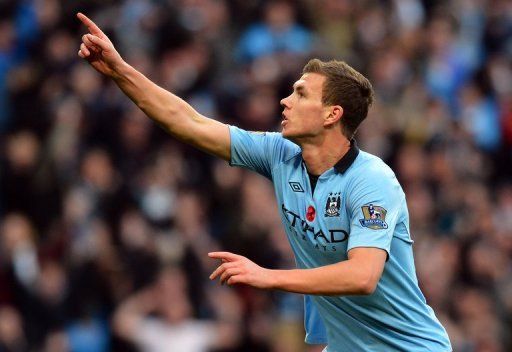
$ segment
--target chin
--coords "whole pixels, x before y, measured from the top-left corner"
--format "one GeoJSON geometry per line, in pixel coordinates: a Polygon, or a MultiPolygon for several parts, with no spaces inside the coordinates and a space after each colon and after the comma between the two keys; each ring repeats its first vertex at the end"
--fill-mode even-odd
{"type": "Polygon", "coordinates": [[[283,127],[281,134],[282,132],[282,137],[289,140],[293,142],[295,142],[296,138],[296,136],[292,133],[284,128],[283,127]]]}
{"type": "Polygon", "coordinates": [[[286,127],[283,127],[281,131],[282,136],[285,138],[290,138],[291,135],[289,130],[286,129],[286,127]]]}

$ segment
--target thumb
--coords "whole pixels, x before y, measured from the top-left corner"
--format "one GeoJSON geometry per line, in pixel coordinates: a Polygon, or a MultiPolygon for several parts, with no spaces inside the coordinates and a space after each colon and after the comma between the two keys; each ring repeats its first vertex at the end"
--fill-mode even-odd
{"type": "Polygon", "coordinates": [[[87,34],[87,39],[88,39],[94,44],[101,48],[103,50],[110,50],[112,49],[110,43],[109,43],[103,39],[91,34],[87,34]]]}

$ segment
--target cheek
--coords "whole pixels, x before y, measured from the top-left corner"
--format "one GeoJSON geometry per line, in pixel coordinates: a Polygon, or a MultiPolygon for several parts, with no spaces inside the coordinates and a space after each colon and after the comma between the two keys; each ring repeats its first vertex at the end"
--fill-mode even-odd
{"type": "Polygon", "coordinates": [[[321,117],[322,115],[322,109],[320,108],[315,104],[311,104],[307,106],[306,105],[304,110],[303,111],[303,119],[304,123],[308,125],[310,127],[321,126],[323,122],[321,117]]]}
{"type": "Polygon", "coordinates": [[[294,105],[293,106],[293,110],[295,110],[295,114],[300,116],[309,115],[315,110],[314,104],[313,104],[305,99],[297,99],[294,105]]]}
{"type": "Polygon", "coordinates": [[[313,102],[306,103],[304,107],[306,111],[307,111],[309,115],[319,116],[322,114],[323,110],[323,106],[317,102],[315,101],[313,102]]]}

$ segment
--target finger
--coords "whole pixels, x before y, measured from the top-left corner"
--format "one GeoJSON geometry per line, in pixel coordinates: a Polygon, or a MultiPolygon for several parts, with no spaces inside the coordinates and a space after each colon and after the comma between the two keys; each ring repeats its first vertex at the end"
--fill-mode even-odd
{"type": "Polygon", "coordinates": [[[231,276],[234,274],[235,270],[234,268],[230,268],[232,269],[227,269],[220,275],[219,280],[221,283],[222,284],[231,276]]]}
{"type": "Polygon", "coordinates": [[[98,52],[100,49],[89,39],[87,35],[83,35],[82,37],[82,41],[86,46],[88,48],[93,51],[98,52]]]}
{"type": "Polygon", "coordinates": [[[90,55],[90,51],[89,50],[83,42],[80,46],[80,52],[85,56],[83,57],[88,57],[90,55]]]}
{"type": "Polygon", "coordinates": [[[216,279],[218,275],[219,275],[223,272],[223,268],[222,268],[219,266],[209,277],[210,280],[212,280],[216,279]]]}
{"type": "Polygon", "coordinates": [[[219,266],[209,277],[212,280],[216,278],[217,276],[221,274],[226,270],[230,269],[235,268],[237,264],[232,262],[228,262],[219,266]]]}
{"type": "Polygon", "coordinates": [[[234,275],[230,277],[229,278],[226,283],[226,284],[231,285],[243,282],[242,279],[242,275],[234,275]]]}
{"type": "Polygon", "coordinates": [[[241,256],[234,254],[230,252],[211,252],[207,255],[211,258],[220,259],[229,261],[233,261],[237,260],[241,258],[241,256]]]}
{"type": "Polygon", "coordinates": [[[81,50],[78,50],[78,56],[80,56],[80,57],[85,59],[85,55],[83,54],[81,50]]]}
{"type": "Polygon", "coordinates": [[[77,12],[77,16],[84,25],[87,26],[91,34],[99,36],[105,36],[105,35],[99,27],[90,19],[85,15],[84,14],[79,12],[78,14],[77,12]]]}
{"type": "Polygon", "coordinates": [[[100,38],[94,35],[88,34],[86,36],[89,41],[93,43],[91,44],[98,47],[102,50],[110,50],[111,48],[109,43],[103,39],[100,38]]]}
{"type": "Polygon", "coordinates": [[[225,264],[222,264],[213,272],[212,273],[209,277],[210,280],[214,280],[215,279],[225,271],[226,269],[224,265],[225,264]]]}
{"type": "Polygon", "coordinates": [[[219,280],[220,280],[221,284],[223,284],[231,277],[237,275],[241,273],[241,270],[237,268],[233,268],[225,271],[221,276],[219,280]]]}

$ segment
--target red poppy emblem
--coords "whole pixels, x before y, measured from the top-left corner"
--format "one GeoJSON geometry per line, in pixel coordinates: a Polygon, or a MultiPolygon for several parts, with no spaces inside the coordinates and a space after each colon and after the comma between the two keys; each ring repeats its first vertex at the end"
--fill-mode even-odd
{"type": "Polygon", "coordinates": [[[312,206],[310,206],[307,208],[306,219],[310,222],[314,221],[316,213],[315,208],[312,206]]]}

